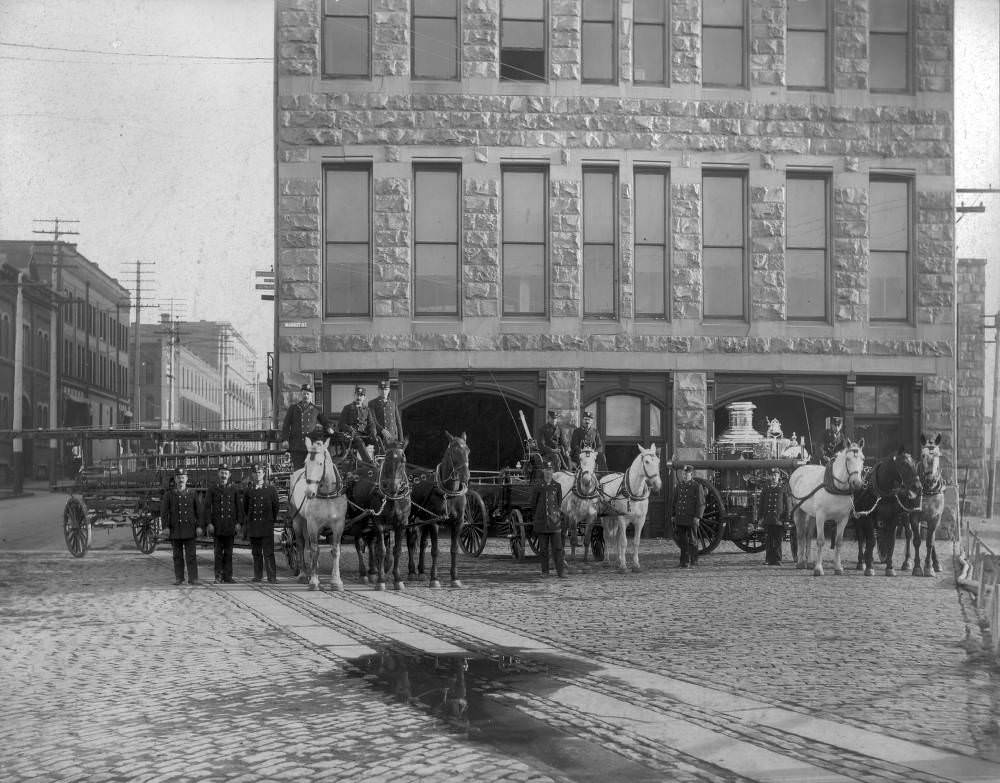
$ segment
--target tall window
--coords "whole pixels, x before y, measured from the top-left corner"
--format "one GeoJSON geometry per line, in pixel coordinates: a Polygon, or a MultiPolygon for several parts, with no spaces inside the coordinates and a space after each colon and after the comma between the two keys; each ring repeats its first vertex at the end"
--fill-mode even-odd
{"type": "Polygon", "coordinates": [[[581,37],[582,41],[582,82],[616,82],[616,52],[617,48],[616,9],[617,3],[612,0],[583,0],[581,37]]]}
{"type": "Polygon", "coordinates": [[[787,29],[787,82],[790,88],[813,89],[823,89],[828,86],[829,56],[829,31],[830,9],[828,0],[794,0],[788,4],[787,29]]]}
{"type": "Polygon", "coordinates": [[[458,0],[413,0],[412,57],[412,73],[415,78],[446,79],[458,79],[459,40],[458,0]]]}
{"type": "Polygon", "coordinates": [[[870,184],[870,211],[869,222],[870,244],[870,320],[906,320],[909,316],[909,262],[911,209],[909,180],[888,177],[879,178],[872,177],[870,184]]]}
{"type": "Polygon", "coordinates": [[[703,0],[702,43],[702,83],[708,86],[740,86],[744,84],[745,11],[744,0],[703,0]]]}
{"type": "Polygon", "coordinates": [[[616,301],[616,243],[618,216],[616,192],[617,180],[616,172],[605,169],[583,169],[583,283],[584,317],[614,318],[616,301]]]}
{"type": "Polygon", "coordinates": [[[329,77],[345,77],[368,78],[370,73],[371,24],[370,17],[370,0],[323,0],[324,6],[323,29],[323,75],[329,77]]]}
{"type": "Polygon", "coordinates": [[[635,0],[634,7],[633,34],[633,82],[638,83],[664,84],[667,80],[667,16],[665,0],[635,0]]]}
{"type": "Polygon", "coordinates": [[[456,168],[417,168],[414,173],[414,306],[416,315],[457,315],[459,311],[459,231],[460,209],[460,174],[456,168]]]}
{"type": "Polygon", "coordinates": [[[909,38],[910,16],[909,0],[880,0],[871,4],[870,11],[870,36],[869,41],[870,63],[870,86],[873,91],[906,91],[910,88],[909,67],[909,38]]]}
{"type": "Polygon", "coordinates": [[[828,235],[828,181],[826,176],[804,174],[789,174],[786,184],[786,254],[787,320],[823,320],[827,319],[828,235]]]}
{"type": "Polygon", "coordinates": [[[503,280],[503,312],[504,316],[523,315],[544,315],[546,299],[545,261],[546,257],[546,200],[547,178],[544,168],[510,167],[502,170],[502,258],[503,280]]]}
{"type": "Polygon", "coordinates": [[[351,166],[326,169],[325,174],[325,311],[327,316],[366,316],[370,313],[371,223],[371,172],[369,166],[351,166]]]}
{"type": "Polygon", "coordinates": [[[669,181],[667,172],[660,170],[640,170],[635,173],[634,201],[635,209],[634,297],[636,318],[666,318],[668,314],[669,268],[667,247],[668,227],[669,181]]]}
{"type": "Polygon", "coordinates": [[[746,234],[745,195],[745,176],[742,172],[708,171],[703,174],[703,248],[704,318],[745,318],[746,286],[745,252],[746,234]]]}
{"type": "Polygon", "coordinates": [[[546,41],[545,0],[501,0],[500,81],[545,81],[546,41]]]}
{"type": "Polygon", "coordinates": [[[854,391],[854,428],[851,434],[853,439],[858,440],[863,437],[865,441],[866,462],[872,463],[895,452],[901,444],[905,444],[907,432],[904,428],[903,411],[909,408],[910,388],[896,383],[867,383],[859,382],[854,391]]]}

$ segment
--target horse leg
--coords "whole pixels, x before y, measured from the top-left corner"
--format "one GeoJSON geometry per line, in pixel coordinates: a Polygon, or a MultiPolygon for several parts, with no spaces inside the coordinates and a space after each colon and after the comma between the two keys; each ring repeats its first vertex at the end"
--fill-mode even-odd
{"type": "Polygon", "coordinates": [[[393,563],[392,572],[394,585],[397,591],[405,590],[405,583],[401,577],[400,572],[400,563],[402,552],[403,541],[406,534],[403,524],[396,524],[393,538],[393,548],[392,552],[393,558],[393,563]]]}
{"type": "Polygon", "coordinates": [[[298,578],[299,583],[305,584],[310,581],[309,569],[310,565],[307,555],[306,542],[305,520],[298,516],[293,522],[293,527],[295,538],[295,545],[299,555],[301,566],[298,578]]]}
{"type": "Polygon", "coordinates": [[[408,556],[408,579],[411,581],[417,581],[418,575],[414,557],[415,551],[419,544],[419,528],[411,525],[406,527],[405,531],[408,556]]]}
{"type": "Polygon", "coordinates": [[[331,540],[332,544],[331,548],[332,564],[330,584],[331,589],[335,591],[342,591],[344,588],[340,573],[340,565],[342,526],[339,532],[335,523],[331,540]]]}
{"type": "Polygon", "coordinates": [[[816,542],[816,558],[813,569],[813,576],[824,576],[823,563],[823,548],[825,544],[825,521],[818,513],[815,518],[814,531],[816,542]]]}
{"type": "Polygon", "coordinates": [[[867,551],[867,537],[863,518],[854,517],[854,530],[857,542],[858,554],[856,570],[860,571],[864,570],[867,551]]]}
{"type": "Polygon", "coordinates": [[[450,586],[453,588],[462,588],[463,586],[458,577],[457,562],[457,557],[459,549],[459,536],[460,520],[456,519],[450,520],[451,544],[450,577],[450,586]]]}
{"type": "MultiPolygon", "coordinates": [[[[936,531],[932,529],[932,525],[928,522],[927,527],[927,536],[925,544],[926,548],[926,555],[924,571],[924,575],[930,577],[934,576],[937,569],[937,561],[934,543],[934,536],[936,531]],[[934,565],[932,568],[932,558],[934,565]]],[[[919,534],[919,529],[916,533],[917,537],[919,534]]]]}
{"type": "Polygon", "coordinates": [[[358,534],[354,536],[354,544],[358,560],[359,578],[359,582],[363,584],[367,582],[367,576],[365,568],[364,553],[364,539],[362,535],[358,534]]]}
{"type": "Polygon", "coordinates": [[[835,529],[833,546],[834,554],[834,571],[835,575],[844,575],[844,569],[841,560],[841,551],[846,525],[846,518],[837,522],[835,529]]]}
{"type": "Polygon", "coordinates": [[[796,529],[797,548],[796,563],[796,569],[801,570],[806,568],[807,554],[810,543],[810,539],[808,533],[808,518],[802,509],[796,509],[793,513],[793,519],[796,529]]]}
{"type": "Polygon", "coordinates": [[[645,522],[645,515],[640,519],[636,519],[634,523],[634,538],[633,542],[634,546],[632,561],[632,570],[637,573],[642,571],[639,560],[639,544],[643,527],[645,522]]]}
{"type": "Polygon", "coordinates": [[[319,544],[319,531],[311,529],[307,531],[308,539],[309,582],[308,589],[312,591],[319,589],[320,582],[318,569],[320,549],[319,544]]]}
{"type": "Polygon", "coordinates": [[[384,567],[385,559],[385,541],[382,529],[376,528],[374,546],[374,554],[376,574],[375,590],[380,591],[386,591],[385,571],[384,567]]]}
{"type": "MultiPolygon", "coordinates": [[[[418,565],[418,573],[422,575],[426,573],[425,568],[425,554],[428,541],[431,539],[432,535],[430,528],[436,525],[434,523],[425,525],[421,528],[420,535],[418,565]]],[[[436,536],[436,526],[433,534],[436,536]]]]}
{"type": "Polygon", "coordinates": [[[911,566],[914,566],[914,576],[920,575],[919,570],[920,561],[919,548],[919,530],[914,534],[912,527],[908,519],[904,526],[905,544],[904,561],[901,567],[902,571],[910,570],[911,566]],[[911,561],[911,540],[913,549],[913,558],[911,561]]]}
{"type": "Polygon", "coordinates": [[[883,540],[883,547],[886,566],[885,576],[895,576],[896,574],[894,567],[894,551],[896,540],[896,518],[895,515],[884,521],[882,528],[883,540]]]}
{"type": "MultiPolygon", "coordinates": [[[[435,522],[427,526],[426,532],[430,539],[431,550],[430,551],[430,557],[431,561],[429,579],[429,587],[434,588],[440,588],[441,584],[437,577],[437,568],[439,551],[438,532],[438,523],[435,522]]],[[[421,547],[421,567],[423,562],[424,548],[424,541],[422,538],[421,547]]]]}

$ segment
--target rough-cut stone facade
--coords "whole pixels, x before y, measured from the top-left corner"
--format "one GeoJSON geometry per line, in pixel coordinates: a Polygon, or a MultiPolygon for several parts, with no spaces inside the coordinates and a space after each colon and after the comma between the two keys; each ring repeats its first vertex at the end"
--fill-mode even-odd
{"type": "Polygon", "coordinates": [[[785,0],[758,0],[750,6],[750,67],[751,83],[755,86],[785,85],[786,81],[785,74],[785,27],[786,23],[785,0]]]}
{"type": "MultiPolygon", "coordinates": [[[[986,261],[982,259],[959,259],[958,264],[957,286],[960,304],[958,308],[958,337],[957,376],[954,388],[954,411],[948,405],[953,397],[949,394],[941,394],[942,411],[934,423],[949,424],[943,438],[948,438],[954,426],[957,431],[957,443],[949,449],[947,467],[951,467],[954,453],[958,455],[957,473],[947,477],[957,482],[964,493],[966,515],[985,516],[987,491],[984,463],[981,457],[985,452],[985,413],[983,403],[985,392],[985,331],[982,327],[985,315],[986,261]]],[[[930,429],[931,417],[925,415],[925,421],[930,429]]]]}

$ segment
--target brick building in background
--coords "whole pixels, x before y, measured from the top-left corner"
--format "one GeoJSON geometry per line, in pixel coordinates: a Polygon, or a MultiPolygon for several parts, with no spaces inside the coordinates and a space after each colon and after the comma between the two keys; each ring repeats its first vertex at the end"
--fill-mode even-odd
{"type": "MultiPolygon", "coordinates": [[[[510,411],[522,410],[535,428],[553,407],[568,427],[584,408],[594,410],[612,469],[625,469],[638,443],[659,443],[669,455],[701,456],[727,424],[726,404],[752,400],[759,430],[765,417],[778,417],[786,430],[818,441],[828,416],[840,415],[874,458],[904,443],[914,447],[921,432],[944,435],[948,474],[966,482],[970,511],[982,506],[981,454],[954,450],[970,420],[956,418],[958,329],[954,243],[952,5],[942,0],[682,0],[615,2],[604,0],[279,0],[277,4],[276,399],[279,416],[304,378],[319,384],[319,404],[336,412],[359,381],[369,387],[391,375],[416,463],[433,462],[444,446],[441,429],[468,430],[474,468],[496,468],[520,458],[519,428],[510,411]]],[[[651,508],[652,533],[663,531],[663,504],[651,508]]]]}

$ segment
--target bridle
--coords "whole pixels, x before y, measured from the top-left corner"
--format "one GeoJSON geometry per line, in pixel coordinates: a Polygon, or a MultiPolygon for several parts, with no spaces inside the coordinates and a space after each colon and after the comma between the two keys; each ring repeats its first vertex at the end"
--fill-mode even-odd
{"type": "MultiPolygon", "coordinates": [[[[597,479],[596,474],[593,470],[583,470],[582,466],[575,473],[571,492],[582,500],[589,500],[595,498],[600,494],[600,483],[597,479]],[[585,475],[589,475],[593,477],[594,485],[593,489],[588,491],[583,489],[582,482],[585,475]]],[[[596,453],[593,449],[585,448],[581,450],[581,458],[585,452],[588,456],[592,454],[596,457],[596,453]]]]}
{"type": "Polygon", "coordinates": [[[637,459],[640,463],[643,474],[643,483],[638,493],[631,488],[630,478],[635,464],[635,459],[627,472],[623,477],[618,492],[613,496],[604,495],[610,499],[617,497],[625,497],[629,502],[636,501],[640,501],[648,499],[651,493],[651,485],[658,476],[658,471],[651,474],[646,470],[646,457],[653,457],[652,454],[642,453],[637,459]]]}
{"type": "Polygon", "coordinates": [[[457,438],[451,441],[441,461],[435,468],[435,488],[447,499],[465,495],[468,489],[468,462],[463,445],[457,438]],[[442,469],[446,463],[452,468],[446,477],[442,477],[442,469]],[[451,455],[456,450],[463,453],[463,458],[460,462],[451,455]],[[454,490],[447,489],[445,485],[449,483],[456,483],[458,487],[454,490]]]}
{"type": "MultiPolygon", "coordinates": [[[[324,453],[322,472],[319,479],[310,479],[305,468],[302,477],[307,486],[317,486],[315,497],[323,499],[335,498],[343,494],[344,490],[340,476],[328,453],[324,453]],[[333,476],[332,480],[327,480],[328,468],[332,468],[333,476]]],[[[310,452],[308,461],[315,461],[318,452],[310,452]]]]}
{"type": "Polygon", "coordinates": [[[387,501],[395,502],[409,498],[411,491],[410,482],[405,470],[405,461],[402,449],[395,447],[386,452],[385,458],[380,465],[377,483],[379,491],[387,501]],[[383,475],[386,464],[391,462],[393,474],[392,481],[386,480],[383,475]],[[402,488],[394,490],[390,489],[393,485],[402,488]],[[398,458],[394,453],[398,451],[398,458]],[[400,481],[400,473],[402,473],[402,478],[400,481]]]}
{"type": "Polygon", "coordinates": [[[944,492],[943,482],[940,470],[940,449],[935,446],[934,448],[924,447],[921,454],[921,474],[920,478],[922,490],[925,495],[938,495],[944,492]],[[931,465],[929,471],[927,467],[928,458],[931,465]]]}
{"type": "MultiPolygon", "coordinates": [[[[849,470],[847,462],[847,456],[848,452],[858,453],[860,451],[856,448],[850,449],[845,449],[840,453],[844,455],[844,468],[847,472],[847,477],[845,481],[838,478],[835,471],[831,470],[830,474],[835,489],[841,492],[845,492],[851,489],[851,478],[856,475],[860,482],[861,476],[861,469],[849,470]],[[843,486],[838,486],[841,482],[843,486]]],[[[832,464],[835,467],[837,461],[836,458],[832,464]]]]}

